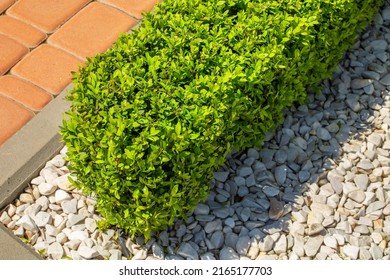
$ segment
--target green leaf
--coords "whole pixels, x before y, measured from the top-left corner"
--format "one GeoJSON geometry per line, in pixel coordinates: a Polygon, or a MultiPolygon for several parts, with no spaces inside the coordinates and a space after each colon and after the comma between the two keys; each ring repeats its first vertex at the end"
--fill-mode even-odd
{"type": "Polygon", "coordinates": [[[131,150],[125,149],[125,153],[126,155],[130,160],[134,160],[136,156],[136,152],[135,150],[131,150]]]}
{"type": "Polygon", "coordinates": [[[151,127],[150,132],[151,137],[152,136],[156,135],[161,131],[159,130],[158,130],[153,127],[151,127]]]}
{"type": "Polygon", "coordinates": [[[175,127],[175,131],[176,135],[180,135],[181,131],[181,123],[179,122],[178,121],[175,127]]]}

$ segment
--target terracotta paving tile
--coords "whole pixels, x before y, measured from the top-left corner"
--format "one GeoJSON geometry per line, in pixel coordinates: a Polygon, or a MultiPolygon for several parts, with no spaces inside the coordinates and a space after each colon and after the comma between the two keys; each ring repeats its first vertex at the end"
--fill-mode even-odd
{"type": "Polygon", "coordinates": [[[46,33],[51,33],[88,3],[91,0],[55,0],[57,1],[49,0],[18,0],[12,7],[8,9],[6,13],[23,21],[35,26],[46,33]]]}
{"type": "Polygon", "coordinates": [[[7,71],[21,59],[24,55],[28,53],[28,48],[12,39],[0,34],[0,75],[4,74],[7,71]]]}
{"type": "Polygon", "coordinates": [[[12,68],[11,73],[15,75],[23,78],[35,84],[52,94],[57,95],[71,82],[71,71],[78,71],[78,66],[83,64],[82,61],[67,53],[52,46],[44,44],[35,49],[14,67],[12,68]]]}
{"type": "Polygon", "coordinates": [[[11,75],[7,75],[0,77],[0,94],[8,97],[22,104],[33,111],[37,112],[43,109],[44,106],[52,100],[52,96],[36,86],[30,83],[11,75]]]}
{"type": "Polygon", "coordinates": [[[4,97],[0,95],[0,145],[2,144],[10,137],[28,122],[34,115],[34,114],[22,106],[13,101],[8,98],[4,97]]]}
{"type": "Polygon", "coordinates": [[[25,45],[30,48],[34,48],[35,47],[46,38],[46,34],[33,27],[32,26],[11,17],[5,15],[0,17],[0,33],[1,33],[25,45]]]}
{"type": "Polygon", "coordinates": [[[141,1],[137,0],[102,0],[101,2],[108,4],[120,9],[137,18],[142,18],[142,12],[146,12],[152,10],[153,7],[159,2],[161,2],[161,0],[145,0],[141,1]]]}
{"type": "Polygon", "coordinates": [[[137,23],[137,21],[124,13],[106,5],[95,2],[90,4],[81,11],[66,23],[51,36],[48,40],[49,44],[57,46],[81,58],[94,56],[107,50],[117,39],[119,34],[128,30],[137,23]]]}
{"type": "Polygon", "coordinates": [[[14,0],[0,0],[0,13],[1,13],[5,10],[12,4],[16,1],[14,0]]]}

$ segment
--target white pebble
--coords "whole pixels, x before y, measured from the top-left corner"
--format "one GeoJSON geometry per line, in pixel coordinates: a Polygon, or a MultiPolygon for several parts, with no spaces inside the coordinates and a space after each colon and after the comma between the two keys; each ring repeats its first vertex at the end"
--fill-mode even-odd
{"type": "Polygon", "coordinates": [[[21,226],[25,229],[31,231],[36,232],[38,229],[35,223],[32,219],[31,217],[26,215],[26,216],[21,217],[16,223],[17,226],[21,226]]]}
{"type": "Polygon", "coordinates": [[[61,259],[63,257],[64,251],[62,247],[58,242],[53,242],[48,248],[47,252],[48,256],[52,259],[57,260],[61,259]]]}
{"type": "Polygon", "coordinates": [[[46,212],[39,212],[35,215],[34,220],[35,222],[38,227],[43,227],[47,224],[50,223],[52,218],[50,214],[46,212]]]}
{"type": "Polygon", "coordinates": [[[74,231],[69,234],[68,238],[70,241],[74,240],[78,240],[82,241],[89,237],[88,233],[87,233],[83,231],[74,231]]]}
{"type": "Polygon", "coordinates": [[[72,196],[68,193],[65,191],[60,189],[55,192],[55,201],[56,203],[60,203],[64,201],[72,199],[72,196]]]}
{"type": "Polygon", "coordinates": [[[40,193],[40,194],[45,196],[50,195],[56,191],[57,187],[49,183],[44,182],[38,185],[38,189],[40,193]]]}

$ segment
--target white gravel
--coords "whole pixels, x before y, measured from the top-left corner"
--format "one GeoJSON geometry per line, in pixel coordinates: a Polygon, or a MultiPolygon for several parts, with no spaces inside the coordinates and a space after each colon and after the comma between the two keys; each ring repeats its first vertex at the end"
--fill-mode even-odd
{"type": "Polygon", "coordinates": [[[69,172],[64,158],[66,147],[43,167],[38,177],[34,178],[15,202],[1,211],[0,221],[33,247],[43,256],[48,259],[70,258],[75,259],[203,259],[237,260],[242,259],[365,259],[390,259],[390,152],[390,67],[390,5],[387,3],[375,18],[374,25],[362,34],[352,50],[347,53],[334,72],[333,79],[324,81],[323,94],[309,96],[310,102],[306,105],[285,109],[285,122],[272,134],[268,134],[261,150],[254,148],[229,155],[223,167],[215,171],[210,194],[207,200],[199,204],[189,216],[186,222],[179,221],[147,242],[142,237],[132,240],[111,229],[102,232],[97,229],[97,222],[102,218],[95,211],[95,200],[84,196],[77,190],[73,189],[68,180],[69,172]]]}

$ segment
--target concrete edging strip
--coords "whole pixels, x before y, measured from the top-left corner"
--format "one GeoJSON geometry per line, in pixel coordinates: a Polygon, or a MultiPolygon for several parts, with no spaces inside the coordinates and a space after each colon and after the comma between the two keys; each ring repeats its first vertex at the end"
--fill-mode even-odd
{"type": "MultiPolygon", "coordinates": [[[[70,102],[64,100],[65,94],[74,86],[71,84],[66,88],[39,113],[29,122],[0,147],[0,211],[18,197],[20,193],[24,190],[30,180],[34,177],[38,175],[40,170],[44,167],[47,161],[60,151],[64,144],[60,142],[59,127],[62,123],[64,113],[71,108],[70,102]]],[[[0,229],[0,259],[30,259],[30,255],[33,250],[9,232],[2,231],[10,231],[3,226],[0,229]],[[20,250],[16,250],[20,245],[24,245],[26,254],[21,254],[20,250]],[[4,242],[11,242],[13,238],[15,240],[14,245],[8,244],[6,246],[4,242]],[[2,250],[10,247],[14,248],[11,250],[2,250]],[[9,240],[3,240],[4,237],[9,240]]],[[[35,258],[40,259],[39,255],[35,253],[35,258]]]]}
{"type": "Polygon", "coordinates": [[[0,260],[42,260],[42,257],[38,254],[30,247],[25,244],[17,237],[0,223],[0,260]]]}

